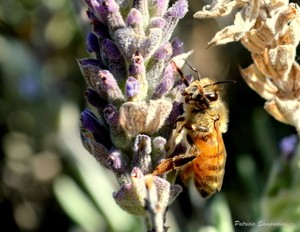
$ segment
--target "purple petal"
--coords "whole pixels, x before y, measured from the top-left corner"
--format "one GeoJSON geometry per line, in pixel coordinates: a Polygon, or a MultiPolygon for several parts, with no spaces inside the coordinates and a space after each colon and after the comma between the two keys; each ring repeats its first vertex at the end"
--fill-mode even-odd
{"type": "Polygon", "coordinates": [[[84,128],[92,132],[96,132],[101,126],[101,125],[99,121],[92,111],[88,110],[90,109],[85,109],[81,114],[80,118],[81,124],[84,128]]]}
{"type": "Polygon", "coordinates": [[[97,52],[95,53],[99,52],[99,41],[96,35],[90,32],[91,33],[88,33],[86,41],[87,41],[87,48],[88,52],[97,52]]]}
{"type": "Polygon", "coordinates": [[[139,94],[139,91],[140,85],[138,81],[138,80],[131,76],[127,79],[125,87],[126,91],[126,98],[131,98],[139,94]]]}

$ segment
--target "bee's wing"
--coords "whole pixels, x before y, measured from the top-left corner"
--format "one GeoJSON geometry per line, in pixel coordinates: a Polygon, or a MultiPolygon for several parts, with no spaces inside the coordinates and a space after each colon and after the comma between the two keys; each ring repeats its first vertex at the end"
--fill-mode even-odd
{"type": "Polygon", "coordinates": [[[218,191],[220,191],[222,186],[225,169],[225,165],[227,156],[226,150],[223,139],[222,134],[219,129],[218,132],[218,154],[219,154],[217,162],[219,166],[218,170],[219,172],[219,178],[218,180],[219,184],[217,188],[218,191]]]}

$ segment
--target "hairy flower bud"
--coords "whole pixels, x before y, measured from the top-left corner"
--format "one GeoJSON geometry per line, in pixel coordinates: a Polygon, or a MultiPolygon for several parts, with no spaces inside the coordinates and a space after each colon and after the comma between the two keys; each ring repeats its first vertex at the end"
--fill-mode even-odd
{"type": "Polygon", "coordinates": [[[171,90],[175,82],[175,71],[173,66],[170,62],[166,67],[163,73],[163,76],[159,84],[158,84],[153,92],[153,96],[152,97],[153,99],[157,99],[162,97],[170,91],[168,90],[171,90]]]}
{"type": "Polygon", "coordinates": [[[166,20],[161,17],[154,17],[154,19],[153,17],[149,23],[149,28],[157,28],[161,29],[165,26],[166,22],[166,20]]]}
{"type": "Polygon", "coordinates": [[[143,24],[143,16],[141,12],[135,8],[132,8],[127,17],[127,25],[133,28],[136,34],[138,34],[142,36],[145,35],[143,24]]]}
{"type": "Polygon", "coordinates": [[[108,101],[112,103],[116,103],[116,104],[124,101],[124,97],[113,75],[107,70],[100,70],[99,73],[99,85],[102,91],[103,92],[104,92],[108,101]]]}
{"type": "Polygon", "coordinates": [[[187,0],[177,0],[167,11],[163,16],[163,17],[166,21],[166,24],[163,29],[163,35],[164,41],[165,41],[169,40],[172,33],[169,33],[174,30],[179,20],[180,19],[184,17],[184,16],[187,12],[188,8],[188,4],[187,0]]]}

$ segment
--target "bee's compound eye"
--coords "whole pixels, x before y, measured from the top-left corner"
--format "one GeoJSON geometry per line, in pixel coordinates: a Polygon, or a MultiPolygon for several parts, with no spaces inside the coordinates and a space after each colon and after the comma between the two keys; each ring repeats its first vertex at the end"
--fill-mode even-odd
{"type": "Polygon", "coordinates": [[[216,93],[207,93],[209,94],[205,94],[205,96],[208,100],[212,101],[216,101],[218,98],[218,94],[216,93]]]}

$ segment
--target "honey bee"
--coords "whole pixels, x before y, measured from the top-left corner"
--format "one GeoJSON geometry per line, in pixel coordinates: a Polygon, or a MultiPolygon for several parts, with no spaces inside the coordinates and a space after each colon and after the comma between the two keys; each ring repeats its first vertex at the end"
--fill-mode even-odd
{"type": "Polygon", "coordinates": [[[177,70],[186,87],[182,93],[182,97],[184,114],[177,119],[176,126],[170,140],[170,147],[173,147],[173,152],[176,145],[182,141],[187,148],[186,152],[163,160],[156,168],[152,174],[159,175],[174,170],[180,169],[183,182],[186,183],[193,174],[195,186],[202,197],[209,197],[217,191],[220,191],[223,181],[226,158],[226,152],[222,136],[227,130],[228,116],[228,111],[226,106],[220,96],[220,90],[218,85],[223,83],[234,82],[232,81],[215,82],[207,78],[200,78],[198,71],[193,68],[187,63],[191,68],[198,73],[199,77],[198,79],[189,84],[182,72],[172,60],[173,65],[177,70]]]}

